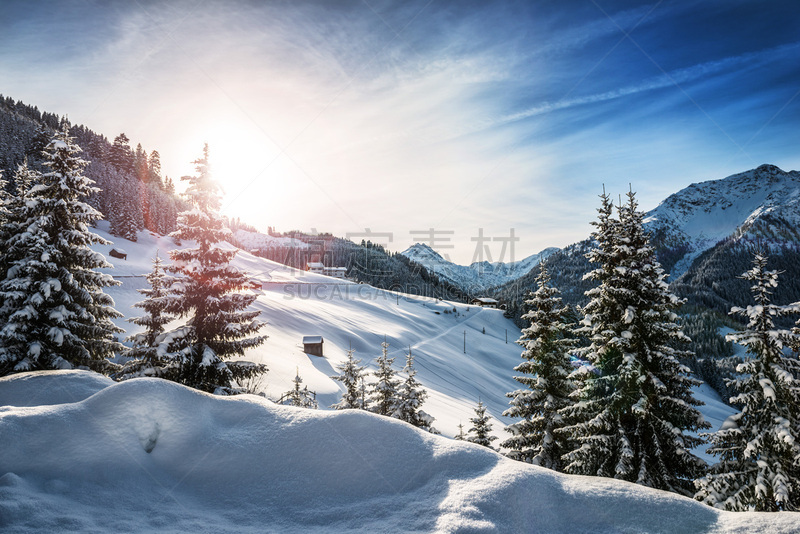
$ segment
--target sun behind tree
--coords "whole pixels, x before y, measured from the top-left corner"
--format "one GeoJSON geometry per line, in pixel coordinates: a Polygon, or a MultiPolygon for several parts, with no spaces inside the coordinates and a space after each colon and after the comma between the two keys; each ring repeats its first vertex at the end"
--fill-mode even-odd
{"type": "Polygon", "coordinates": [[[195,161],[196,175],[182,178],[190,183],[185,195],[194,208],[179,214],[178,229],[170,235],[183,243],[194,242],[194,246],[171,251],[172,266],[167,270],[175,274],[171,286],[172,292],[165,305],[165,312],[181,317],[190,317],[186,324],[163,336],[160,349],[178,360],[177,382],[209,392],[230,393],[235,391],[234,381],[244,380],[267,371],[264,365],[241,361],[226,361],[235,356],[243,356],[246,349],[261,345],[267,337],[254,335],[264,324],[256,319],[261,312],[244,310],[256,300],[256,295],[241,293],[249,287],[249,280],[245,273],[230,265],[236,253],[235,248],[226,246],[225,240],[230,238],[230,233],[218,211],[220,205],[219,186],[210,175],[208,161],[208,145],[205,145],[202,158],[195,161]]]}

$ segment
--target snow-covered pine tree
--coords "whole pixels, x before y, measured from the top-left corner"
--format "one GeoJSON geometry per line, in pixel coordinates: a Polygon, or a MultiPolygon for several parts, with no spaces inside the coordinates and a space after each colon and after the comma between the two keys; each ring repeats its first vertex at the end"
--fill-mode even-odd
{"type": "Polygon", "coordinates": [[[342,382],[345,388],[340,402],[330,406],[335,409],[364,409],[364,400],[361,389],[361,385],[363,381],[364,366],[360,366],[361,360],[354,358],[355,349],[348,349],[348,361],[336,367],[342,374],[331,376],[332,379],[342,382]]]}
{"type": "Polygon", "coordinates": [[[800,313],[800,303],[783,306],[770,304],[771,288],[777,287],[778,271],[766,271],[767,258],[764,254],[756,253],[752,268],[740,277],[751,282],[755,305],[745,309],[734,307],[730,312],[748,319],[744,330],[731,334],[727,338],[747,348],[746,360],[737,367],[740,378],[729,381],[737,393],[729,400],[742,411],[729,417],[717,432],[706,434],[711,445],[707,452],[720,458],[710,469],[708,475],[696,481],[697,492],[695,498],[715,507],[735,511],[753,510],[758,511],[800,510],[800,381],[791,371],[797,364],[796,357],[784,353],[784,346],[793,337],[789,331],[775,328],[774,318],[800,313]]]}
{"type": "Polygon", "coordinates": [[[125,362],[120,370],[115,374],[120,380],[140,376],[152,376],[169,378],[170,374],[175,372],[175,363],[168,359],[166,354],[158,350],[160,339],[165,330],[165,326],[174,318],[165,311],[166,301],[169,295],[169,281],[163,267],[161,258],[157,254],[153,260],[153,270],[146,276],[150,289],[138,289],[139,294],[144,295],[145,299],[133,305],[144,310],[145,316],[127,319],[131,323],[145,327],[144,331],[131,336],[126,340],[132,342],[132,347],[128,353],[129,361],[125,362]]]}
{"type": "MultiPolygon", "coordinates": [[[[7,194],[5,190],[5,180],[0,180],[4,183],[0,188],[0,198],[3,202],[0,206],[0,219],[3,223],[0,227],[0,246],[4,252],[0,256],[0,280],[4,280],[13,261],[20,259],[19,255],[24,253],[23,249],[10,246],[13,239],[26,231],[27,215],[26,208],[32,186],[39,181],[41,174],[29,167],[27,159],[19,165],[13,177],[14,186],[14,194],[7,194]]],[[[45,141],[44,146],[48,145],[45,141]]]]}
{"type": "Polygon", "coordinates": [[[583,331],[589,338],[592,344],[582,352],[598,371],[599,375],[587,375],[575,395],[578,402],[563,412],[574,424],[564,429],[571,433],[576,448],[564,456],[566,473],[619,478],[647,486],[690,495],[693,480],[704,472],[705,463],[689,451],[703,441],[686,433],[708,427],[696,407],[702,403],[693,398],[691,388],[698,382],[689,377],[687,368],[679,363],[678,357],[686,354],[675,347],[687,337],[680,330],[674,310],[681,303],[669,290],[662,270],[642,226],[643,213],[638,211],[634,193],[630,191],[627,204],[619,207],[619,220],[612,219],[612,202],[604,193],[594,236],[597,246],[586,256],[599,266],[585,276],[601,283],[586,293],[592,299],[584,309],[583,331]]]}
{"type": "Polygon", "coordinates": [[[370,408],[368,396],[368,390],[366,381],[364,376],[360,377],[360,382],[359,391],[361,396],[361,400],[364,410],[370,411],[370,408]]]}
{"type": "Polygon", "coordinates": [[[794,354],[794,358],[790,362],[790,370],[796,379],[800,379],[800,317],[791,330],[791,334],[787,341],[787,346],[791,349],[794,354]]]}
{"type": "Polygon", "coordinates": [[[398,388],[394,416],[401,420],[411,424],[416,427],[436,433],[432,426],[434,418],[421,409],[421,407],[427,397],[427,392],[422,386],[416,378],[417,371],[413,367],[413,357],[410,348],[406,358],[406,364],[403,370],[406,376],[398,388]]]}
{"type": "Polygon", "coordinates": [[[202,158],[195,161],[197,175],[184,177],[190,183],[185,194],[194,208],[179,215],[178,229],[170,235],[184,243],[193,242],[193,247],[170,251],[173,264],[167,269],[175,274],[170,296],[165,299],[165,311],[178,317],[189,317],[186,325],[164,335],[160,350],[169,352],[180,360],[175,380],[188,386],[209,392],[227,393],[236,392],[235,382],[267,371],[264,365],[241,361],[228,361],[234,356],[244,356],[245,350],[262,344],[267,337],[254,335],[264,324],[258,321],[259,311],[244,311],[256,300],[256,295],[242,293],[250,287],[247,275],[229,264],[237,252],[224,242],[231,235],[217,211],[220,205],[219,186],[211,177],[208,164],[208,146],[205,145],[202,158]]]}
{"type": "Polygon", "coordinates": [[[160,155],[157,150],[153,150],[150,155],[148,161],[148,174],[147,183],[154,185],[159,189],[163,189],[164,186],[161,175],[161,170],[160,155]]]}
{"type": "Polygon", "coordinates": [[[118,189],[113,194],[113,199],[114,213],[109,217],[110,221],[109,232],[112,236],[120,237],[133,242],[137,241],[137,232],[139,228],[137,221],[137,213],[140,209],[138,198],[138,189],[130,178],[126,178],[118,185],[118,189]],[[132,202],[132,198],[138,199],[132,202]]]}
{"type": "Polygon", "coordinates": [[[550,285],[550,277],[546,267],[543,263],[537,278],[537,289],[526,302],[529,311],[521,317],[530,321],[530,327],[524,329],[517,343],[525,348],[522,354],[523,362],[513,369],[523,375],[513,377],[526,387],[506,394],[511,398],[510,407],[502,415],[522,419],[505,428],[513,435],[500,445],[510,450],[508,457],[559,471],[563,470],[561,456],[569,451],[569,436],[562,430],[567,425],[561,411],[575,402],[569,397],[576,387],[569,377],[573,370],[569,352],[576,345],[570,328],[563,320],[570,307],[562,305],[558,290],[550,285]]]}
{"type": "Polygon", "coordinates": [[[301,389],[302,380],[298,369],[295,379],[293,380],[294,388],[284,394],[281,398],[281,404],[305,408],[316,409],[319,407],[314,393],[309,391],[307,386],[305,386],[301,389]]]}
{"type": "Polygon", "coordinates": [[[490,422],[490,418],[486,413],[486,408],[480,399],[475,409],[476,417],[469,419],[473,426],[468,430],[467,441],[487,447],[494,450],[490,443],[498,438],[491,435],[492,424],[490,422]]]}
{"type": "Polygon", "coordinates": [[[380,415],[393,416],[396,405],[399,382],[396,377],[396,372],[392,368],[395,358],[388,357],[388,349],[389,345],[386,341],[381,344],[382,350],[382,355],[377,358],[378,370],[373,373],[377,380],[370,388],[370,393],[368,397],[368,401],[370,405],[370,411],[380,415]]]}
{"type": "Polygon", "coordinates": [[[25,202],[18,203],[14,217],[21,230],[2,245],[11,260],[7,275],[0,285],[0,325],[0,375],[29,370],[87,367],[106,372],[110,367],[109,357],[125,348],[114,339],[114,334],[123,331],[112,323],[111,319],[122,315],[113,308],[113,301],[102,288],[119,284],[110,275],[101,273],[95,269],[112,267],[104,257],[89,247],[94,244],[109,244],[103,238],[89,231],[89,225],[101,218],[101,214],[84,201],[97,190],[92,181],[81,174],[86,162],[79,157],[80,149],[73,141],[65,124],[62,130],[56,133],[44,151],[44,165],[50,170],[43,174],[27,172],[27,180],[36,183],[24,194],[25,202]]]}
{"type": "Polygon", "coordinates": [[[459,431],[454,437],[455,440],[465,441],[466,440],[466,436],[464,431],[463,424],[459,423],[458,426],[459,431]]]}
{"type": "Polygon", "coordinates": [[[129,175],[133,174],[134,170],[134,156],[129,144],[129,138],[123,133],[116,136],[110,149],[109,157],[110,161],[119,171],[129,175]]]}
{"type": "MultiPolygon", "coordinates": [[[[19,226],[15,225],[12,214],[16,211],[19,212],[21,209],[14,210],[14,204],[22,202],[18,198],[8,193],[9,184],[4,177],[3,169],[0,169],[0,247],[3,247],[3,253],[0,253],[0,280],[5,279],[11,259],[6,253],[4,244],[19,231],[19,226]],[[17,226],[13,229],[12,230],[12,226],[17,226]]],[[[19,165],[14,175],[13,180],[16,185],[21,176],[29,173],[26,159],[23,164],[19,165]]]]}

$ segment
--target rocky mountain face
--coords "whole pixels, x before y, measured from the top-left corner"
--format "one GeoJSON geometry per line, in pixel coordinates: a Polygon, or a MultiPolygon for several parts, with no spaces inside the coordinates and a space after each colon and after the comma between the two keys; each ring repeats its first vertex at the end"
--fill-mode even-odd
{"type": "Polygon", "coordinates": [[[444,279],[460,288],[468,294],[473,296],[484,293],[490,288],[508,283],[518,279],[529,272],[544,259],[560,249],[554,248],[549,248],[516,262],[475,262],[468,266],[457,265],[445,259],[427,244],[417,243],[401,253],[405,257],[423,266],[437,275],[440,279],[444,279]]]}
{"type": "Polygon", "coordinates": [[[663,259],[662,263],[674,281],[686,273],[697,259],[705,252],[727,242],[746,244],[756,243],[771,250],[795,249],[800,242],[800,171],[785,172],[773,165],[763,165],[757,168],[722,179],[693,184],[663,201],[659,206],[647,214],[645,224],[653,237],[653,242],[663,259]]]}

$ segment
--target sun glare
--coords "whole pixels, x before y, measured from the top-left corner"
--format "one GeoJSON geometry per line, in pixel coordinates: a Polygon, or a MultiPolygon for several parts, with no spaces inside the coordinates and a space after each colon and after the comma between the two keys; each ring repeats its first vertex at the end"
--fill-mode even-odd
{"type": "MultiPolygon", "coordinates": [[[[212,175],[222,187],[222,212],[229,217],[236,217],[265,231],[268,226],[282,227],[282,221],[290,212],[286,201],[293,193],[293,181],[291,177],[294,170],[290,159],[285,156],[266,135],[251,125],[220,122],[195,130],[196,134],[184,140],[179,151],[185,162],[183,175],[194,173],[193,161],[199,157],[204,143],[209,144],[209,164],[212,175]]],[[[179,192],[184,187],[180,183],[179,192]]]]}

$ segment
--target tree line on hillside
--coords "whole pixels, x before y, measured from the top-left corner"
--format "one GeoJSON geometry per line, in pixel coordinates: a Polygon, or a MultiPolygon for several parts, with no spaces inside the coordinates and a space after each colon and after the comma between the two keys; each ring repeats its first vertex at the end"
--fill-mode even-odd
{"type": "Polygon", "coordinates": [[[72,125],[64,118],[0,95],[0,170],[6,178],[6,192],[12,194],[17,190],[14,175],[18,166],[26,162],[30,169],[46,172],[42,152],[54,134],[67,125],[70,135],[82,149],[83,156],[88,162],[82,173],[98,187],[88,195],[86,202],[104,215],[109,222],[111,234],[135,241],[137,231],[146,229],[161,234],[166,234],[175,230],[178,212],[185,210],[188,205],[176,196],[174,184],[170,178],[163,176],[159,151],[146,152],[139,143],[134,150],[130,147],[128,137],[122,132],[111,143],[103,136],[82,125],[72,125]]]}
{"type": "MultiPolygon", "coordinates": [[[[329,234],[313,235],[297,232],[286,234],[309,245],[306,249],[295,246],[272,246],[250,251],[256,255],[299,269],[305,269],[308,262],[320,262],[327,266],[344,266],[349,279],[383,289],[416,295],[468,303],[472,296],[428,270],[423,266],[398,253],[392,253],[383,246],[364,239],[358,244],[346,239],[337,238],[329,234]]],[[[242,248],[241,244],[233,242],[242,248]]]]}

